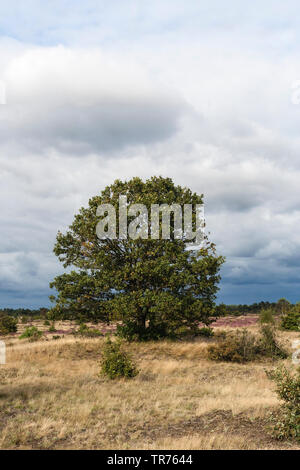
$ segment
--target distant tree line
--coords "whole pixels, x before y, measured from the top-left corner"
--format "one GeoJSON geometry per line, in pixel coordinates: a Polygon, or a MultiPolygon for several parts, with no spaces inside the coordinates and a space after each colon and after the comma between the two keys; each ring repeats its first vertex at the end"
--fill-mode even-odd
{"type": "MultiPolygon", "coordinates": [[[[284,299],[280,299],[279,301],[275,302],[264,301],[256,302],[252,304],[227,304],[221,303],[220,305],[216,306],[217,316],[235,315],[252,314],[257,314],[264,310],[270,309],[277,313],[281,313],[285,314],[286,313],[285,309],[289,310],[295,305],[284,299]]],[[[4,308],[0,309],[0,316],[4,314],[9,315],[16,317],[20,316],[25,317],[36,317],[43,318],[48,316],[49,308],[42,307],[38,309],[31,309],[19,308],[15,309],[11,308],[4,308]]]]}
{"type": "Polygon", "coordinates": [[[31,309],[19,308],[15,309],[11,308],[1,308],[0,311],[0,316],[3,315],[9,315],[15,317],[20,317],[18,316],[25,317],[46,317],[49,310],[48,308],[42,307],[38,309],[31,309]]]}
{"type": "Polygon", "coordinates": [[[224,309],[227,315],[255,314],[259,313],[263,310],[267,310],[270,309],[279,314],[284,314],[295,305],[285,299],[281,298],[276,302],[272,302],[266,301],[256,302],[252,304],[242,304],[224,305],[224,309]]]}

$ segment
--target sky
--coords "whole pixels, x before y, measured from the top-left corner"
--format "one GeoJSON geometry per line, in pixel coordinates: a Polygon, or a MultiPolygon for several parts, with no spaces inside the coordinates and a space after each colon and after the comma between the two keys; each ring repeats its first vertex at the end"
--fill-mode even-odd
{"type": "Polygon", "coordinates": [[[21,307],[36,308],[49,305],[49,282],[64,270],[52,252],[58,230],[65,231],[82,205],[115,180],[139,176],[144,179],[157,175],[171,177],[175,182],[204,195],[206,228],[219,253],[225,256],[218,301],[228,303],[250,303],[262,300],[276,301],[283,296],[293,302],[300,301],[300,223],[300,25],[299,4],[295,1],[253,1],[151,0],[78,1],[0,0],[0,298],[0,307],[21,307]],[[1,98],[1,90],[5,89],[5,100],[1,98]]]}

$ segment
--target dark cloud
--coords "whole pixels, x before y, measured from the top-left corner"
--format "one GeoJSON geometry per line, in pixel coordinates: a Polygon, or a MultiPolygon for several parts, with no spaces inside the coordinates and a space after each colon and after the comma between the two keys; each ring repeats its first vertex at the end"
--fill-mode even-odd
{"type": "MultiPolygon", "coordinates": [[[[0,283],[2,305],[42,305],[47,303],[49,281],[62,270],[52,252],[57,230],[64,230],[80,207],[114,179],[156,175],[170,176],[176,182],[205,195],[207,228],[220,253],[228,257],[222,272],[220,300],[243,303],[282,297],[298,300],[300,242],[298,232],[300,220],[299,197],[300,108],[291,103],[291,82],[300,77],[300,70],[296,54],[283,54],[291,40],[280,35],[281,29],[265,31],[263,37],[254,37],[245,29],[241,35],[237,29],[228,35],[227,23],[213,31],[194,28],[197,22],[188,13],[191,35],[176,34],[176,30],[163,32],[156,31],[144,41],[134,41],[115,44],[102,43],[102,50],[89,47],[37,47],[24,44],[0,43],[0,76],[7,84],[8,105],[0,107],[0,196],[1,200],[0,283]],[[276,38],[276,54],[265,54],[268,43],[272,46],[276,38]]],[[[97,35],[96,29],[87,25],[85,40],[93,42],[97,35]]],[[[163,26],[168,23],[170,6],[160,8],[163,26]]],[[[41,41],[58,38],[53,30],[46,32],[41,41]]],[[[65,17],[60,24],[60,32],[65,34],[65,17]]],[[[70,28],[68,37],[74,39],[77,31],[70,28]]],[[[176,2],[176,14],[172,17],[177,18],[180,8],[176,2]]],[[[110,19],[115,26],[117,20],[113,15],[110,19]]],[[[141,37],[145,36],[139,24],[141,37]]]]}

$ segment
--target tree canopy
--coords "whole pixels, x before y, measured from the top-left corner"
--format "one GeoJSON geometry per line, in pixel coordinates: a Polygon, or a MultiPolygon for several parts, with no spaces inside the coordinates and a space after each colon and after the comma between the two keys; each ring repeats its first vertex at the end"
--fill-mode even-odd
{"type": "MultiPolygon", "coordinates": [[[[174,218],[171,217],[171,226],[170,239],[119,239],[99,239],[96,232],[97,223],[104,217],[97,216],[97,207],[102,204],[112,204],[118,213],[119,195],[126,195],[128,204],[144,204],[150,212],[150,204],[180,204],[203,204],[203,195],[198,195],[189,189],[176,186],[170,178],[153,177],[143,182],[139,177],[124,182],[117,180],[98,195],[89,200],[88,207],[80,209],[66,233],[58,232],[54,251],[65,268],[74,269],[56,277],[50,286],[56,289],[57,295],[50,298],[55,304],[50,312],[53,317],[76,318],[107,321],[122,320],[124,331],[133,332],[140,338],[147,336],[151,337],[168,335],[181,327],[196,328],[199,322],[209,324],[216,311],[215,300],[220,278],[219,271],[224,259],[216,254],[215,245],[206,239],[198,250],[188,250],[189,240],[175,238],[174,218]]],[[[128,226],[134,217],[128,217],[128,226]]],[[[193,214],[193,227],[196,222],[193,214]]]]}

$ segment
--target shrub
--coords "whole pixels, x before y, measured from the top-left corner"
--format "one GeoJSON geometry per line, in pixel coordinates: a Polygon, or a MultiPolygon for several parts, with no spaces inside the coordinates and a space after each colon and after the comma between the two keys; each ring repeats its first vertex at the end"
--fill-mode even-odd
{"type": "Polygon", "coordinates": [[[214,332],[214,336],[216,339],[223,340],[227,338],[228,334],[228,332],[224,329],[216,329],[214,332]]]}
{"type": "Polygon", "coordinates": [[[288,311],[282,318],[281,323],[281,327],[286,330],[299,331],[300,331],[300,305],[296,304],[293,308],[288,311]]]}
{"type": "Polygon", "coordinates": [[[276,329],[268,324],[264,324],[266,325],[262,325],[260,330],[261,336],[258,342],[258,346],[259,354],[263,356],[271,357],[271,358],[275,359],[279,358],[284,359],[288,357],[288,353],[278,342],[276,335],[276,329]]]}
{"type": "Polygon", "coordinates": [[[219,344],[215,344],[208,347],[208,358],[215,361],[237,362],[240,363],[248,362],[261,357],[269,357],[273,359],[284,358],[288,356],[287,352],[278,344],[275,333],[275,329],[267,325],[263,325],[261,329],[261,334],[259,338],[257,338],[251,333],[245,329],[237,331],[233,333],[228,333],[226,337],[219,344]]]}
{"type": "Polygon", "coordinates": [[[286,299],[284,298],[282,298],[278,300],[275,306],[275,308],[278,313],[282,315],[286,315],[291,308],[292,308],[292,304],[286,299]]]}
{"type": "Polygon", "coordinates": [[[104,346],[101,367],[101,373],[111,379],[121,378],[122,377],[130,378],[134,377],[138,374],[138,370],[136,366],[129,355],[125,352],[121,350],[121,344],[119,341],[113,342],[108,338],[104,346]]]}
{"type": "Polygon", "coordinates": [[[245,362],[252,361],[257,353],[256,339],[254,335],[250,333],[245,329],[239,330],[234,333],[228,334],[227,338],[222,340],[219,344],[212,345],[208,347],[208,355],[209,359],[216,361],[235,362],[241,363],[245,362]]]}
{"type": "Polygon", "coordinates": [[[89,328],[86,324],[82,323],[81,323],[79,328],[75,333],[75,335],[78,335],[84,337],[90,337],[90,338],[103,336],[103,334],[100,330],[91,328],[89,328]]]}
{"type": "Polygon", "coordinates": [[[6,335],[10,333],[13,333],[17,331],[17,319],[14,318],[14,317],[4,314],[0,316],[0,335],[6,335]]]}
{"type": "Polygon", "coordinates": [[[49,332],[56,332],[57,331],[55,327],[55,323],[53,322],[52,322],[49,329],[49,332]]]}
{"type": "Polygon", "coordinates": [[[272,309],[268,308],[270,309],[262,309],[260,312],[259,318],[259,322],[262,324],[274,324],[274,318],[272,309]]]}
{"type": "Polygon", "coordinates": [[[202,327],[196,331],[196,335],[199,336],[210,337],[214,336],[214,332],[212,328],[208,327],[202,327]]]}
{"type": "Polygon", "coordinates": [[[243,312],[238,310],[233,312],[232,311],[231,315],[238,317],[244,314],[243,313],[243,312]]]}
{"type": "Polygon", "coordinates": [[[51,324],[49,320],[47,318],[44,322],[44,326],[50,326],[51,324]]]}
{"type": "Polygon", "coordinates": [[[28,338],[30,342],[35,341],[36,341],[41,338],[42,334],[43,335],[42,331],[38,330],[35,326],[30,326],[32,327],[27,327],[23,333],[19,338],[19,339],[23,339],[28,338]]]}
{"type": "Polygon", "coordinates": [[[294,373],[288,370],[284,367],[280,367],[273,371],[267,373],[268,377],[276,383],[276,392],[280,399],[284,401],[282,412],[279,416],[272,418],[274,434],[278,439],[291,438],[296,438],[300,443],[300,368],[294,373]]]}
{"type": "Polygon", "coordinates": [[[116,333],[117,336],[128,341],[153,341],[162,339],[168,337],[170,338],[172,335],[168,330],[166,324],[162,323],[150,323],[148,327],[140,326],[133,322],[128,321],[122,325],[118,325],[116,333]]]}

